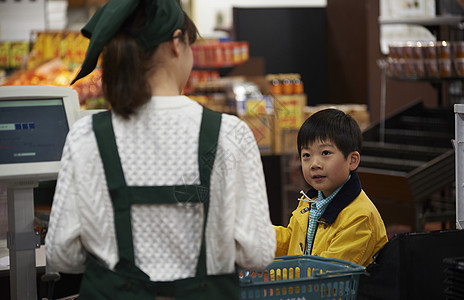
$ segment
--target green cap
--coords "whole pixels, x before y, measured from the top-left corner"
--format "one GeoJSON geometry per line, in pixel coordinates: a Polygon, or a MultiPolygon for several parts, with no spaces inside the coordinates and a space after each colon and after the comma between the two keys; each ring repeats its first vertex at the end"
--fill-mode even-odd
{"type": "Polygon", "coordinates": [[[110,0],[97,11],[86,25],[81,30],[82,34],[90,40],[84,61],[78,74],[71,83],[72,84],[91,73],[95,68],[100,54],[107,43],[114,37],[128,17],[135,11],[140,2],[144,1],[146,5],[146,9],[147,22],[144,28],[138,36],[134,37],[139,45],[146,49],[148,49],[172,38],[173,32],[181,27],[184,21],[184,13],[177,0],[110,0]]]}

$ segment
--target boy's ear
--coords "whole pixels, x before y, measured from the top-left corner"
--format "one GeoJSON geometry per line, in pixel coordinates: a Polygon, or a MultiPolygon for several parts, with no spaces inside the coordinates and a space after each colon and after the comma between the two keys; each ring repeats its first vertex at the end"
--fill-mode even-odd
{"type": "Polygon", "coordinates": [[[350,171],[354,171],[358,168],[360,161],[360,153],[358,151],[354,151],[349,155],[350,163],[350,171]]]}

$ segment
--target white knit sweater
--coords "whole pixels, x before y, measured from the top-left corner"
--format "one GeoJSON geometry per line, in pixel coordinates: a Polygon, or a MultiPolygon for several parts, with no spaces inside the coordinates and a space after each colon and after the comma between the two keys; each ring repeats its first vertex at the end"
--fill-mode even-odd
{"type": "MultiPolygon", "coordinates": [[[[236,263],[241,268],[254,269],[263,268],[273,260],[275,249],[275,232],[270,220],[262,163],[257,145],[249,128],[235,116],[223,115],[216,158],[211,178],[210,205],[206,232],[207,264],[208,275],[232,272],[236,263]]],[[[80,273],[84,271],[87,251],[95,255],[113,269],[118,260],[118,255],[113,218],[113,211],[90,117],[84,117],[74,124],[68,135],[62,158],[46,241],[46,262],[57,271],[68,273],[80,273]]],[[[202,106],[184,96],[169,97],[154,97],[129,121],[113,114],[113,125],[124,174],[129,186],[152,186],[198,184],[199,178],[197,155],[202,106]]],[[[194,276],[198,258],[203,217],[203,206],[197,204],[181,205],[167,205],[138,205],[131,208],[135,258],[136,265],[149,275],[152,281],[164,281],[194,276]]]]}

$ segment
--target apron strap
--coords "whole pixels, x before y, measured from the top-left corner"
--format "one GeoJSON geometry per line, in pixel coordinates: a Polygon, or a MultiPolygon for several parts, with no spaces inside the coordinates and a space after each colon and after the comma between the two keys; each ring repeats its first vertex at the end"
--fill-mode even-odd
{"type": "Polygon", "coordinates": [[[107,111],[93,115],[93,126],[104,169],[110,195],[113,203],[116,233],[120,261],[124,259],[135,265],[131,224],[130,204],[155,204],[195,202],[202,202],[204,206],[204,217],[201,246],[197,269],[197,276],[206,276],[206,246],[205,235],[209,205],[209,190],[211,174],[215,158],[221,122],[221,114],[204,108],[203,110],[199,141],[198,160],[201,185],[163,186],[147,187],[127,186],[121,164],[111,119],[111,112],[107,111]]]}
{"type": "Polygon", "coordinates": [[[108,187],[110,191],[122,186],[126,186],[126,182],[120,161],[119,152],[118,153],[112,122],[111,112],[110,110],[93,115],[93,126],[100,154],[103,164],[108,187]]]}
{"type": "Polygon", "coordinates": [[[198,191],[200,194],[200,201],[204,201],[204,217],[202,237],[199,259],[198,260],[196,275],[198,277],[207,277],[206,248],[206,243],[205,236],[208,212],[209,212],[209,191],[211,175],[215,159],[218,141],[222,114],[203,108],[203,112],[202,121],[200,129],[199,148],[199,167],[200,171],[201,187],[206,187],[198,191]]]}
{"type": "Polygon", "coordinates": [[[95,133],[96,139],[103,165],[109,193],[113,204],[115,229],[118,248],[119,259],[125,259],[130,263],[134,264],[134,252],[132,242],[132,234],[129,198],[128,191],[123,187],[127,187],[122,167],[112,124],[112,119],[111,110],[92,115],[93,121],[93,129],[95,133]]]}

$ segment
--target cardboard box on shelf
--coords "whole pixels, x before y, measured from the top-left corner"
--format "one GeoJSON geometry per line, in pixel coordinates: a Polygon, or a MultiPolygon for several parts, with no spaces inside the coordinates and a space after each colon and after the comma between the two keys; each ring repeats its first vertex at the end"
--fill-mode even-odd
{"type": "Polygon", "coordinates": [[[298,131],[305,119],[304,116],[304,110],[306,103],[306,94],[296,94],[294,95],[284,95],[276,96],[274,100],[274,113],[276,119],[274,129],[274,153],[278,155],[289,153],[294,153],[297,149],[297,137],[298,131]]]}
{"type": "Polygon", "coordinates": [[[261,115],[266,115],[267,113],[267,107],[266,100],[262,99],[247,99],[245,103],[245,114],[250,116],[261,115]]]}
{"type": "Polygon", "coordinates": [[[241,119],[249,126],[253,133],[259,148],[260,152],[265,155],[274,153],[274,116],[270,115],[256,115],[254,116],[242,116],[241,119]]]}
{"type": "Polygon", "coordinates": [[[276,118],[276,123],[279,129],[299,129],[304,120],[304,108],[306,105],[306,94],[296,94],[294,95],[282,95],[274,97],[274,111],[276,118]]]}
{"type": "Polygon", "coordinates": [[[278,155],[285,154],[297,153],[298,152],[297,143],[298,129],[277,129],[275,135],[274,154],[278,155]]]}
{"type": "Polygon", "coordinates": [[[368,111],[367,110],[365,111],[353,111],[349,113],[357,122],[362,132],[363,131],[370,125],[370,115],[368,111]]]}
{"type": "Polygon", "coordinates": [[[304,108],[304,120],[305,120],[314,113],[323,109],[331,108],[335,108],[345,112],[351,116],[358,124],[362,132],[366,128],[370,125],[370,115],[367,109],[367,106],[362,104],[326,104],[324,105],[312,106],[308,106],[304,108]]]}

